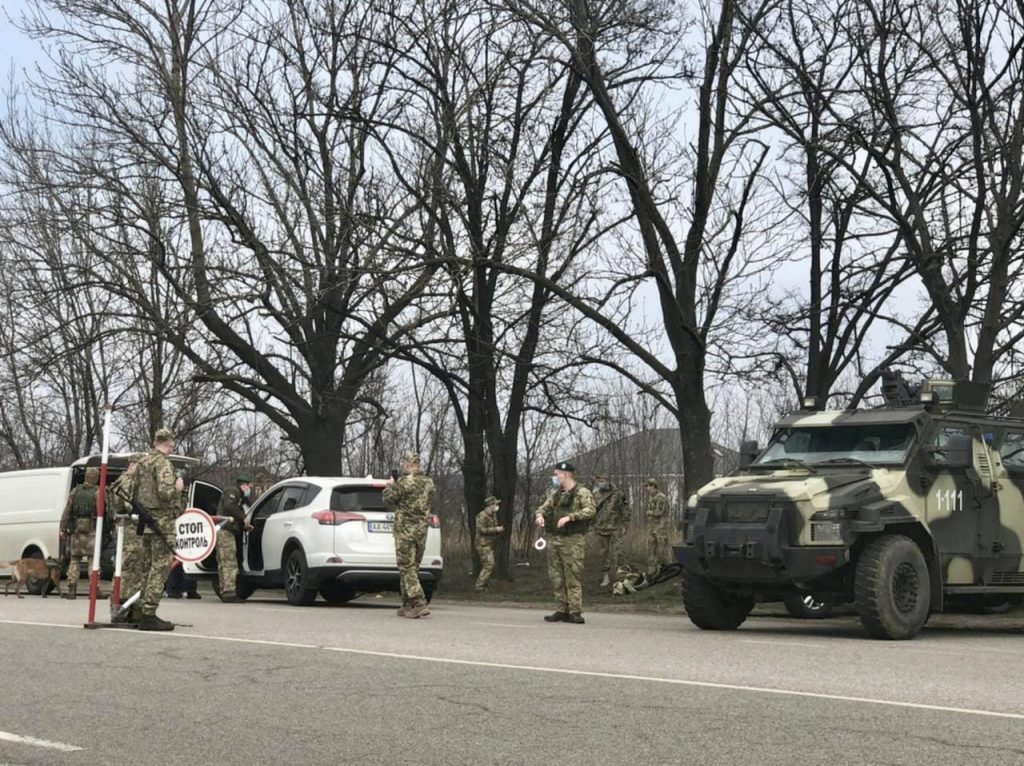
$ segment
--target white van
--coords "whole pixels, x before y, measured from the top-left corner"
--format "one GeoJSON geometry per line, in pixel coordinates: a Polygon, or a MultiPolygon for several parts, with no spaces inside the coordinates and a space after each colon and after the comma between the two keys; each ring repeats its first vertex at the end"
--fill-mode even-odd
{"type": "MultiPolygon", "coordinates": [[[[13,561],[23,558],[62,558],[59,523],[68,496],[72,488],[83,482],[86,468],[100,465],[101,455],[92,455],[75,461],[71,466],[0,472],[0,561],[13,561]]],[[[214,485],[199,481],[190,483],[189,505],[214,513],[222,491],[214,485]]],[[[109,577],[113,568],[114,541],[111,524],[106,523],[101,565],[103,575],[109,577]]],[[[108,461],[108,484],[112,483],[126,469],[131,453],[111,454],[108,461]]],[[[186,571],[195,574],[216,572],[216,561],[212,557],[207,561],[186,567],[186,571]]],[[[173,454],[170,459],[177,469],[195,466],[198,460],[173,454]]],[[[42,583],[31,582],[29,592],[38,593],[42,583]]]]}

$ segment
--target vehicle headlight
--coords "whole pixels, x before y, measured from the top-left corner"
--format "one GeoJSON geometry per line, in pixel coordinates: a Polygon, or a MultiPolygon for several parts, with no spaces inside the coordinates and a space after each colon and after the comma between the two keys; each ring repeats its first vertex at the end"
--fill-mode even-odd
{"type": "Polygon", "coordinates": [[[830,542],[843,542],[843,527],[841,523],[836,521],[811,521],[811,542],[819,543],[830,542]]]}

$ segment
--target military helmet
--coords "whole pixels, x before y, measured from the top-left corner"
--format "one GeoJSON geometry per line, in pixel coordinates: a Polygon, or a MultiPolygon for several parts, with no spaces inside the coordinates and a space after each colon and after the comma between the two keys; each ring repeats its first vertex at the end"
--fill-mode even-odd
{"type": "Polygon", "coordinates": [[[154,443],[166,443],[175,441],[175,433],[169,428],[163,427],[158,429],[154,435],[154,443]]]}
{"type": "Polygon", "coordinates": [[[418,452],[412,451],[406,451],[402,456],[402,462],[406,464],[420,465],[420,456],[418,452]]]}
{"type": "Polygon", "coordinates": [[[99,467],[91,466],[86,468],[84,479],[85,483],[90,484],[94,484],[98,483],[100,472],[99,467]]]}

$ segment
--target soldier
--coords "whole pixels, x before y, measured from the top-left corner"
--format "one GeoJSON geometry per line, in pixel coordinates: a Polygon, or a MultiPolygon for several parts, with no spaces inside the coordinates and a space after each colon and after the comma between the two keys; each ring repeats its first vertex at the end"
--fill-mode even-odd
{"type": "Polygon", "coordinates": [[[83,560],[88,562],[88,557],[94,553],[99,471],[96,467],[88,467],[85,472],[84,483],[74,488],[69,495],[61,519],[60,529],[67,542],[69,561],[67,571],[67,591],[63,597],[74,600],[77,596],[77,585],[80,575],[80,565],[83,560]]]}
{"type": "Polygon", "coordinates": [[[495,565],[495,548],[498,538],[504,531],[504,527],[500,525],[497,517],[500,501],[492,495],[484,500],[484,510],[477,515],[475,523],[476,529],[476,547],[480,559],[481,567],[475,586],[475,590],[482,591],[486,589],[495,565]]]}
{"type": "Polygon", "coordinates": [[[611,483],[605,474],[597,474],[594,483],[594,497],[596,509],[594,528],[601,563],[602,579],[599,587],[605,587],[611,584],[611,574],[617,570],[622,556],[622,540],[630,519],[629,504],[623,493],[611,483]]]}
{"type": "MultiPolygon", "coordinates": [[[[137,532],[137,524],[126,518],[119,521],[124,527],[122,554],[121,596],[123,601],[139,590],[144,574],[141,568],[142,538],[137,532]]],[[[108,504],[114,516],[130,516],[133,511],[130,501],[134,496],[138,464],[144,453],[134,453],[129,458],[127,469],[118,478],[108,490],[108,504]]],[[[126,615],[117,621],[127,619],[126,615]]]]}
{"type": "Polygon", "coordinates": [[[660,491],[656,479],[648,477],[645,487],[647,498],[645,513],[648,529],[649,573],[654,574],[664,565],[671,562],[671,553],[668,541],[669,527],[671,520],[669,514],[669,505],[666,495],[660,491]]]}
{"type": "Polygon", "coordinates": [[[567,461],[555,465],[552,481],[554,490],[535,513],[535,525],[546,530],[550,537],[548,544],[548,572],[552,583],[557,609],[553,614],[544,617],[545,621],[583,624],[582,609],[582,578],[585,548],[585,535],[587,522],[594,518],[596,512],[592,492],[575,481],[575,466],[567,461]]]}
{"type": "Polygon", "coordinates": [[[156,612],[171,565],[175,542],[174,521],[179,511],[180,495],[184,487],[183,479],[176,476],[168,455],[174,451],[175,441],[174,433],[165,427],[156,431],[152,450],[145,454],[138,465],[135,492],[139,502],[153,517],[156,529],[147,524],[143,532],[141,563],[144,574],[141,586],[141,603],[136,612],[139,630],[173,631],[174,625],[157,617],[156,612]]]}
{"type": "Polygon", "coordinates": [[[218,594],[223,602],[237,602],[238,559],[237,554],[241,547],[241,537],[243,528],[248,531],[254,528],[246,521],[246,501],[251,491],[251,479],[240,475],[236,480],[236,486],[227,489],[221,497],[216,514],[223,517],[229,517],[233,520],[228,522],[218,531],[217,538],[218,579],[219,585],[218,594]]]}
{"type": "Polygon", "coordinates": [[[400,617],[416,619],[430,614],[424,593],[418,577],[419,566],[424,554],[429,521],[434,509],[434,485],[431,479],[421,472],[419,454],[409,451],[402,458],[403,476],[396,481],[392,476],[383,494],[384,501],[395,508],[394,536],[397,562],[401,579],[402,606],[397,613],[400,617]]]}

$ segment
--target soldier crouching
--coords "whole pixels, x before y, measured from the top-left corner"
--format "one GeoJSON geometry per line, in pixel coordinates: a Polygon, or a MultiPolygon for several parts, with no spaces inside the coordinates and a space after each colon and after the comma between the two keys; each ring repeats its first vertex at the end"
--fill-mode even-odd
{"type": "Polygon", "coordinates": [[[584,564],[586,523],[595,517],[596,511],[592,492],[575,481],[575,466],[567,461],[555,465],[552,481],[554,491],[535,513],[535,524],[546,530],[550,538],[548,542],[548,571],[553,587],[556,611],[543,619],[549,622],[569,622],[583,625],[582,608],[582,579],[584,564]]]}

